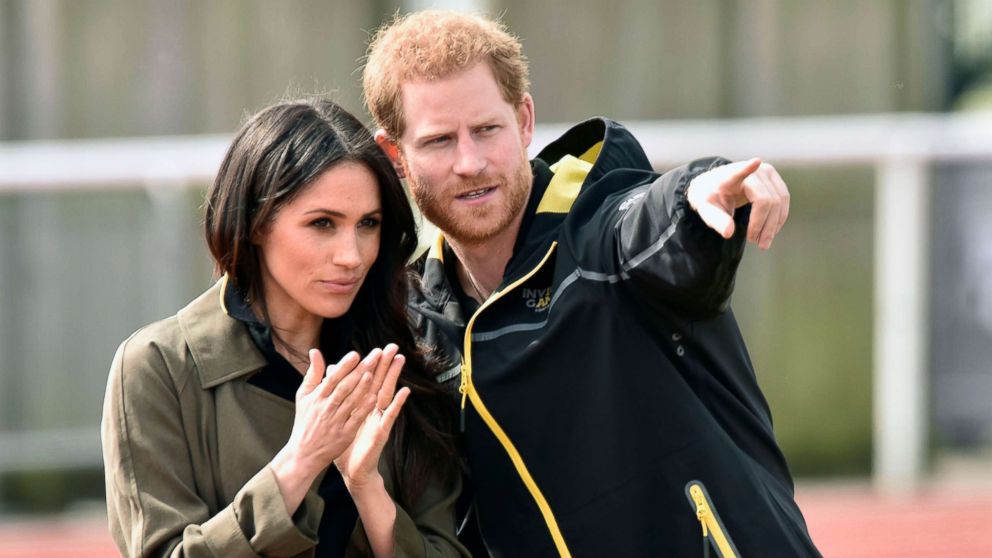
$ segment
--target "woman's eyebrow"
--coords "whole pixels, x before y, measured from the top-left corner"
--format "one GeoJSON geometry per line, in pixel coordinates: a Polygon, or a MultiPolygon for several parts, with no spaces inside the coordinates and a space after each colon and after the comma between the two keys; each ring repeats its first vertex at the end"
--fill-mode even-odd
{"type": "Polygon", "coordinates": [[[304,212],[304,215],[317,214],[326,214],[338,217],[343,217],[346,215],[339,211],[322,208],[316,208],[304,212]]]}
{"type": "MultiPolygon", "coordinates": [[[[339,217],[346,217],[345,213],[339,211],[323,208],[316,208],[304,212],[303,215],[318,214],[324,214],[339,217]]],[[[361,216],[365,217],[375,216],[382,213],[382,208],[376,208],[376,209],[369,211],[361,216]]]]}

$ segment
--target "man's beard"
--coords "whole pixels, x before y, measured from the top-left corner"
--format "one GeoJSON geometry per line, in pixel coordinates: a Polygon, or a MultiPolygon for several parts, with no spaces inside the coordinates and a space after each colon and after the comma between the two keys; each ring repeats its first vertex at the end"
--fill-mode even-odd
{"type": "Polygon", "coordinates": [[[465,206],[454,212],[451,206],[445,203],[431,185],[420,180],[418,176],[408,175],[412,193],[418,207],[425,218],[435,225],[450,239],[466,244],[479,244],[490,240],[506,230],[522,211],[528,199],[533,178],[529,162],[525,154],[521,158],[521,163],[512,176],[484,176],[461,181],[454,188],[445,188],[449,191],[465,192],[498,184],[503,198],[497,206],[491,204],[481,207],[465,206]]]}

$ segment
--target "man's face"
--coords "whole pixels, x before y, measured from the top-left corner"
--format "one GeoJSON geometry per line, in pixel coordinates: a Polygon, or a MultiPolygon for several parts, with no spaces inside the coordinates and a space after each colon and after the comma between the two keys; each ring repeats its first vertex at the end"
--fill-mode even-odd
{"type": "Polygon", "coordinates": [[[517,108],[504,100],[488,65],[481,62],[465,71],[436,81],[413,81],[402,84],[402,101],[406,128],[398,143],[398,159],[406,175],[411,192],[422,213],[451,239],[470,244],[484,243],[504,234],[514,234],[531,188],[532,175],[526,151],[533,134],[533,102],[528,94],[517,108]]]}

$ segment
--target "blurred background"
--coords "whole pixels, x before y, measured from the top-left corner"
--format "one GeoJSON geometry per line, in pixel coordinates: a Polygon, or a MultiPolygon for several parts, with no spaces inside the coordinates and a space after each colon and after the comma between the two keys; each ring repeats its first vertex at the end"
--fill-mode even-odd
{"type": "Polygon", "coordinates": [[[322,91],[369,121],[360,101],[360,65],[370,31],[397,11],[436,6],[498,13],[521,39],[530,60],[541,147],[564,124],[603,114],[631,125],[660,169],[702,155],[761,156],[777,166],[792,190],[791,219],[770,252],[748,249],[733,303],[775,419],[776,433],[796,475],[812,533],[829,556],[924,556],[929,541],[913,539],[931,531],[944,557],[954,527],[963,552],[985,552],[977,538],[992,505],[992,465],[992,0],[590,0],[398,2],[379,0],[0,0],[0,556],[37,555],[39,539],[66,540],[113,555],[104,530],[99,421],[108,367],[119,342],[146,323],[171,315],[211,283],[211,266],[201,237],[199,204],[231,136],[247,115],[278,99],[322,91]],[[917,524],[893,523],[917,554],[872,551],[865,530],[911,509],[935,513],[917,524]],[[948,509],[964,518],[938,523],[948,509]]]}

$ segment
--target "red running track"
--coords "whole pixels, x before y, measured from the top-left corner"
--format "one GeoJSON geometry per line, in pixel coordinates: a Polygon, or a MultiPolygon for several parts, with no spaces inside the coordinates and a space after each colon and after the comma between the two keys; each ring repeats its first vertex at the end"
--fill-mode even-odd
{"type": "Polygon", "coordinates": [[[992,538],[984,532],[992,518],[992,487],[986,485],[971,490],[960,487],[923,490],[907,496],[884,496],[875,494],[866,487],[834,487],[826,486],[800,487],[796,495],[806,517],[812,537],[826,558],[924,558],[979,557],[992,558],[992,538]]]}
{"type": "MultiPolygon", "coordinates": [[[[983,532],[992,518],[992,486],[969,490],[957,489],[925,490],[909,496],[887,497],[877,495],[865,486],[836,485],[800,486],[798,499],[807,519],[813,539],[827,558],[907,558],[992,557],[992,537],[983,532]]],[[[88,518],[21,521],[0,523],[0,558],[47,558],[65,556],[76,558],[100,558],[118,555],[106,532],[105,520],[98,516],[88,518]]]]}

